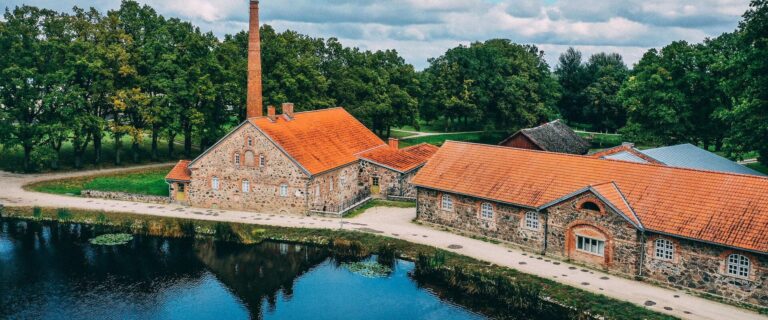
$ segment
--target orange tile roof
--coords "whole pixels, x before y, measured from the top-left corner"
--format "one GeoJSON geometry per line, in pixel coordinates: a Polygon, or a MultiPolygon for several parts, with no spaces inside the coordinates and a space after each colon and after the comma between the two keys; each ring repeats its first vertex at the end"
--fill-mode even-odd
{"type": "Polygon", "coordinates": [[[288,120],[281,114],[273,121],[266,117],[252,118],[248,120],[267,135],[292,158],[312,175],[345,165],[358,160],[356,154],[385,144],[383,141],[345,110],[341,107],[312,111],[295,113],[293,119],[288,120]]]}
{"type": "Polygon", "coordinates": [[[191,181],[191,173],[188,167],[190,160],[180,160],[171,170],[165,177],[166,180],[181,181],[191,181]]]}
{"type": "Polygon", "coordinates": [[[379,147],[359,154],[360,158],[385,166],[400,172],[408,172],[424,164],[439,148],[436,146],[426,143],[416,145],[397,150],[387,146],[379,147]]]}
{"type": "MultiPolygon", "coordinates": [[[[589,157],[457,142],[446,142],[414,178],[413,183],[422,187],[448,191],[529,207],[543,208],[546,204],[556,202],[577,191],[592,186],[613,182],[627,201],[628,210],[633,210],[646,230],[674,235],[764,253],[768,252],[768,178],[670,167],[659,165],[597,159],[589,157]]],[[[617,196],[605,195],[613,203],[617,196]]]]}
{"type": "Polygon", "coordinates": [[[642,227],[642,224],[632,208],[630,207],[628,202],[625,197],[618,188],[614,182],[608,182],[590,187],[591,190],[606,201],[610,205],[614,207],[617,211],[631,221],[636,227],[642,227]]]}

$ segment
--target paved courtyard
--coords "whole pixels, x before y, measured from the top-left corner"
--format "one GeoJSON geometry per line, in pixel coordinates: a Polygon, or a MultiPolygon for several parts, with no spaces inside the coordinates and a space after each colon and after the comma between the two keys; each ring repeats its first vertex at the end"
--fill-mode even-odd
{"type": "Polygon", "coordinates": [[[342,228],[377,234],[441,248],[495,264],[512,268],[528,273],[551,279],[558,282],[645,306],[650,309],[686,319],[768,319],[756,313],[691,295],[684,292],[658,287],[645,283],[626,279],[541,256],[503,245],[476,240],[411,222],[415,215],[415,208],[393,208],[375,207],[352,219],[329,218],[222,210],[214,210],[173,205],[166,205],[62,196],[26,191],[23,186],[32,182],[125,170],[121,169],[67,173],[28,175],[14,174],[0,171],[0,204],[11,206],[63,207],[111,211],[181,218],[223,221],[293,227],[336,229],[342,228]]]}

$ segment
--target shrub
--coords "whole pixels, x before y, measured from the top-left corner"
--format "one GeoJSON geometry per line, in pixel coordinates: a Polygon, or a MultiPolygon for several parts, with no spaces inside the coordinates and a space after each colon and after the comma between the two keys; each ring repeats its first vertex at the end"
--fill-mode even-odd
{"type": "Polygon", "coordinates": [[[57,211],[57,219],[61,221],[69,221],[71,218],[72,220],[72,214],[68,209],[64,208],[58,208],[57,211]]]}
{"type": "Polygon", "coordinates": [[[42,209],[39,207],[35,206],[34,208],[33,206],[33,217],[38,220],[42,219],[42,209]]]}

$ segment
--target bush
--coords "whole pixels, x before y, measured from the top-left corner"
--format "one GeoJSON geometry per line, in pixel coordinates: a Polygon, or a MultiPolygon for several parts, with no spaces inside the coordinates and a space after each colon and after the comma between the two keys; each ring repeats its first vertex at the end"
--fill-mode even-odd
{"type": "Polygon", "coordinates": [[[42,219],[42,209],[39,207],[35,206],[34,208],[33,206],[33,217],[38,220],[42,219]]]}
{"type": "Polygon", "coordinates": [[[57,211],[57,219],[60,221],[68,221],[72,219],[72,214],[68,209],[62,208],[58,208],[57,211]]]}

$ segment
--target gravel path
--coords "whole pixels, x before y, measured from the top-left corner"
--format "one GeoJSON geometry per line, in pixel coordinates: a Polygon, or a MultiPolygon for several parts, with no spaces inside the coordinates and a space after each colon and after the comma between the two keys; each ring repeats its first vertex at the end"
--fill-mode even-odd
{"type": "MultiPolygon", "coordinates": [[[[164,205],[52,195],[22,190],[24,185],[34,182],[62,178],[124,171],[128,168],[53,174],[28,175],[14,174],[0,171],[0,204],[11,206],[65,207],[111,211],[172,217],[260,224],[291,227],[302,227],[336,229],[342,228],[377,234],[441,248],[495,264],[512,268],[586,290],[634,303],[656,311],[687,319],[768,319],[754,312],[690,295],[685,292],[662,288],[645,283],[626,279],[541,256],[505,246],[472,239],[410,222],[415,216],[414,208],[393,208],[375,207],[352,219],[346,219],[293,215],[284,215],[198,208],[175,205],[164,205]]],[[[132,169],[165,166],[169,164],[162,164],[129,168],[132,169]]]]}

